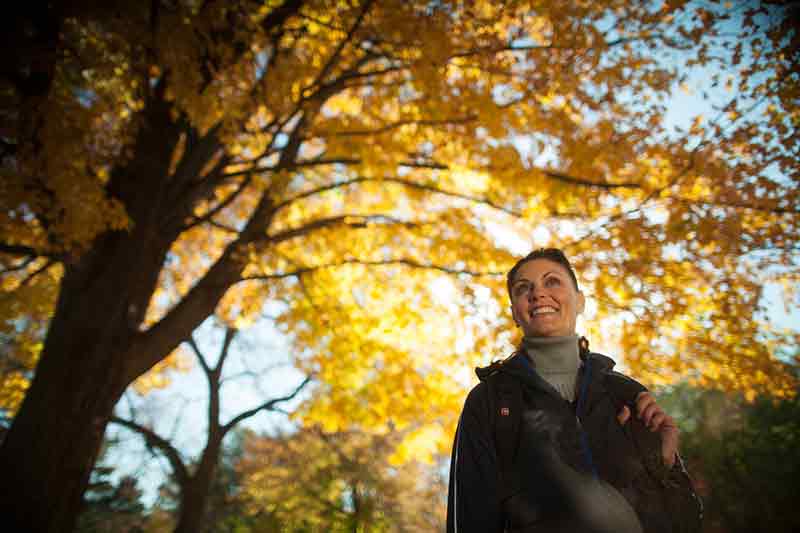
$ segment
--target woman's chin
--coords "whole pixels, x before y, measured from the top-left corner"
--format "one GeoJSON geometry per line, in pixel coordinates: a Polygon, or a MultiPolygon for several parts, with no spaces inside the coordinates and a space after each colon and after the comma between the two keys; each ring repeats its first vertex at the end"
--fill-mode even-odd
{"type": "Polygon", "coordinates": [[[554,337],[567,336],[573,334],[563,328],[555,327],[540,326],[538,327],[532,327],[525,331],[525,335],[529,337],[554,337]]]}

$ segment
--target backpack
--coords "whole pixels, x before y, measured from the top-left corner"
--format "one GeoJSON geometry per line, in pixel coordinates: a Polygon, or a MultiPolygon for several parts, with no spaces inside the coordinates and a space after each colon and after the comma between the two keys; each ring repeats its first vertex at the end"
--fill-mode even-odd
{"type": "MultiPolygon", "coordinates": [[[[622,429],[632,444],[643,466],[643,475],[650,479],[640,480],[648,486],[649,511],[642,505],[634,505],[647,532],[654,531],[667,531],[675,533],[697,533],[701,531],[702,521],[702,504],[692,487],[691,481],[679,457],[674,467],[670,469],[663,464],[660,451],[660,436],[648,430],[635,415],[631,417],[622,429]]],[[[488,387],[490,422],[497,452],[500,497],[501,501],[515,497],[522,489],[520,478],[515,467],[520,461],[520,435],[523,412],[531,408],[523,403],[522,383],[516,378],[500,370],[502,363],[493,363],[488,369],[489,373],[484,380],[488,387]]],[[[636,396],[646,388],[633,379],[613,371],[605,371],[602,377],[605,387],[618,410],[627,404],[633,414],[636,396]]],[[[593,469],[590,450],[586,449],[589,463],[593,469]]],[[[586,349],[582,356],[589,356],[586,349]]]]}

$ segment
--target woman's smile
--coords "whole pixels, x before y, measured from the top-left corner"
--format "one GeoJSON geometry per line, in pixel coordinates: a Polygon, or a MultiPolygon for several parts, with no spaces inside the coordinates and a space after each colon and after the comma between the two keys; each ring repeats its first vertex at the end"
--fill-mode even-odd
{"type": "Polygon", "coordinates": [[[538,315],[543,315],[554,314],[558,312],[558,310],[551,306],[539,306],[541,307],[536,307],[530,312],[531,316],[538,315]]]}

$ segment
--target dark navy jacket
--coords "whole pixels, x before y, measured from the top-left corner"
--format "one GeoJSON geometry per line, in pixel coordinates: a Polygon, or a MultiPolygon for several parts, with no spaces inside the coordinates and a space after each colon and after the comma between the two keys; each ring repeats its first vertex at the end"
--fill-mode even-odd
{"type": "Polygon", "coordinates": [[[468,395],[458,425],[451,461],[447,524],[447,533],[501,533],[505,531],[545,532],[556,531],[628,533],[643,530],[648,533],[693,530],[680,527],[664,497],[665,488],[680,509],[688,509],[688,522],[699,524],[701,509],[681,462],[670,471],[662,463],[659,436],[648,431],[634,415],[623,428],[616,419],[624,402],[632,405],[637,393],[646,389],[637,382],[613,371],[614,361],[604,355],[591,353],[584,355],[578,379],[578,400],[571,404],[532,369],[525,356],[517,354],[501,364],[476,370],[481,381],[468,395]],[[489,382],[502,374],[514,377],[522,386],[522,402],[525,409],[513,471],[502,482],[496,446],[497,435],[493,426],[497,418],[489,413],[495,403],[489,396],[489,382]]]}

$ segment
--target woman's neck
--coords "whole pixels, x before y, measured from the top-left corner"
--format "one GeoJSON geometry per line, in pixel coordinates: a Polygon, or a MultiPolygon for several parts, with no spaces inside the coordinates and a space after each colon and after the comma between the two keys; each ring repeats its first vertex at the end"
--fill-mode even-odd
{"type": "Polygon", "coordinates": [[[572,401],[575,397],[575,383],[580,362],[578,339],[577,335],[555,337],[523,337],[522,348],[534,367],[537,373],[555,388],[565,399],[572,401]]]}
{"type": "Polygon", "coordinates": [[[574,335],[554,337],[524,337],[522,341],[522,347],[532,360],[539,372],[550,370],[558,370],[577,367],[580,361],[579,357],[578,336],[574,335]]]}

